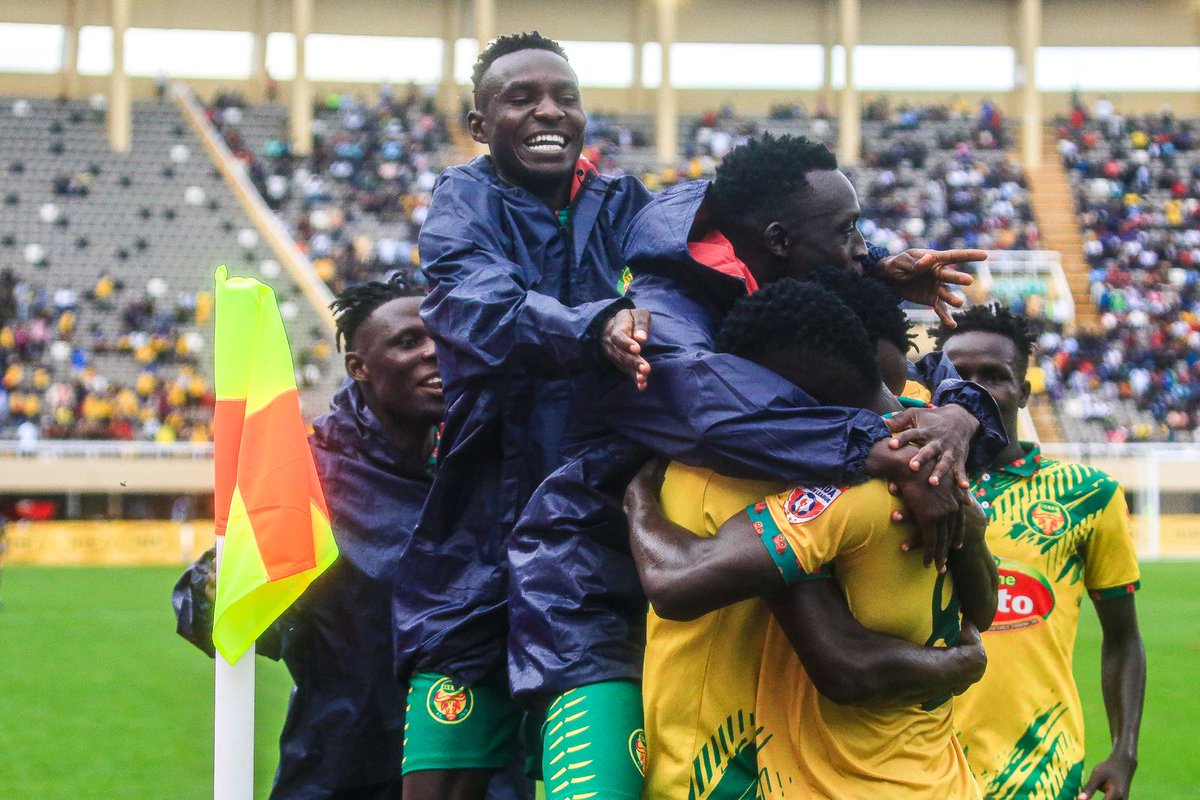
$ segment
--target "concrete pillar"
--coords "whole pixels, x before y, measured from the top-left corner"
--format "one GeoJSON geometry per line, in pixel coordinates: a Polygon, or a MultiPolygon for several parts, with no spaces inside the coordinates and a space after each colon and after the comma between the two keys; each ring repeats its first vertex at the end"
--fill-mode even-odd
{"type": "Polygon", "coordinates": [[[496,9],[495,0],[474,0],[474,18],[475,32],[480,52],[484,50],[489,42],[498,35],[496,29],[496,9]]]}
{"type": "Polygon", "coordinates": [[[860,20],[860,0],[840,0],[840,14],[841,42],[845,53],[846,65],[845,73],[846,79],[841,95],[839,113],[839,134],[838,159],[841,164],[848,165],[857,164],[860,158],[861,144],[861,108],[856,83],[854,60],[854,50],[858,43],[860,20]]]}
{"type": "Polygon", "coordinates": [[[1021,106],[1023,139],[1022,154],[1024,163],[1027,168],[1039,167],[1042,162],[1042,138],[1043,118],[1042,97],[1037,85],[1036,55],[1040,40],[1042,17],[1042,0],[1020,0],[1020,43],[1018,48],[1022,82],[1021,89],[1021,106]]]}
{"type": "Polygon", "coordinates": [[[313,0],[293,0],[292,9],[292,24],[295,41],[295,76],[292,83],[290,115],[290,131],[292,151],[299,156],[311,154],[312,140],[313,97],[312,88],[306,74],[306,38],[311,31],[313,12],[313,0]]]}
{"type": "Polygon", "coordinates": [[[444,12],[442,41],[443,47],[441,77],[438,90],[438,103],[442,110],[452,119],[457,119],[459,115],[459,88],[455,80],[454,72],[456,43],[461,34],[461,8],[459,0],[444,0],[443,6],[444,12]]]}
{"type": "Polygon", "coordinates": [[[111,0],[112,28],[113,32],[112,67],[108,113],[108,131],[110,145],[115,152],[128,152],[131,145],[131,97],[129,81],[125,72],[124,57],[125,49],[124,36],[129,25],[131,0],[111,0]]]}
{"type": "Polygon", "coordinates": [[[821,37],[820,41],[823,48],[823,78],[821,91],[824,102],[829,103],[833,90],[834,48],[837,43],[837,25],[833,4],[836,0],[821,0],[821,37]]]}
{"type": "Polygon", "coordinates": [[[645,33],[645,26],[644,3],[640,0],[630,0],[631,10],[630,18],[631,26],[630,41],[633,48],[632,80],[630,86],[628,100],[628,105],[631,112],[641,112],[645,106],[645,90],[643,80],[645,33]]]}
{"type": "Polygon", "coordinates": [[[657,32],[661,50],[662,73],[660,86],[657,97],[656,116],[656,131],[657,157],[661,167],[677,167],[679,156],[678,125],[678,113],[671,66],[671,52],[676,34],[676,13],[678,0],[656,0],[657,24],[657,32]]]}
{"type": "Polygon", "coordinates": [[[64,32],[62,55],[62,95],[72,99],[77,99],[80,95],[80,86],[78,69],[79,25],[79,0],[68,0],[64,32]]]}
{"type": "Polygon", "coordinates": [[[253,34],[252,71],[250,84],[252,96],[261,101],[265,101],[267,97],[267,87],[269,79],[267,68],[267,39],[270,32],[267,15],[267,0],[254,0],[255,14],[255,20],[253,34]]]}

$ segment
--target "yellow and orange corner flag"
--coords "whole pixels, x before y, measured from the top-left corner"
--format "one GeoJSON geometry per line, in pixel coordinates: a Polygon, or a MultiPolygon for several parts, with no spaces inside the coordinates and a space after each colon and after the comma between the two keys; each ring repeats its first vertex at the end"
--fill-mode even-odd
{"type": "Polygon", "coordinates": [[[216,270],[216,316],[214,353],[216,401],[214,425],[216,534],[223,539],[216,591],[213,637],[215,648],[230,663],[235,663],[276,618],[338,557],[329,515],[307,441],[286,333],[272,289],[255,279],[229,276],[224,264],[216,270]]]}

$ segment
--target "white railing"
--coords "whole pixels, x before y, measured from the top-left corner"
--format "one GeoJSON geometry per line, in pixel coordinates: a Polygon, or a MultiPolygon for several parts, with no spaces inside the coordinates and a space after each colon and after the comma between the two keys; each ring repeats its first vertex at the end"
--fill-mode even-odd
{"type": "Polygon", "coordinates": [[[0,458],[78,459],[113,458],[136,458],[211,459],[213,452],[213,443],[200,443],[182,442],[162,443],[145,441],[49,440],[27,443],[11,440],[0,440],[0,458]]]}

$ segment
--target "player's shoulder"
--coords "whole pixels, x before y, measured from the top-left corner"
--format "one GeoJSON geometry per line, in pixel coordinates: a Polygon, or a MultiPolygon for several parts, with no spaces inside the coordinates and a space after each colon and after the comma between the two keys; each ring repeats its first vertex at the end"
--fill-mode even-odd
{"type": "Polygon", "coordinates": [[[1042,456],[1039,465],[1038,475],[1044,479],[1053,479],[1057,486],[1064,487],[1067,491],[1084,492],[1104,491],[1110,494],[1121,488],[1119,482],[1108,473],[1098,467],[1071,461],[1054,459],[1042,456]]]}
{"type": "Polygon", "coordinates": [[[843,521],[865,516],[886,518],[896,500],[888,491],[886,481],[879,479],[873,479],[853,486],[810,484],[797,485],[788,490],[783,497],[783,512],[788,522],[794,525],[801,525],[822,521],[843,521]]]}

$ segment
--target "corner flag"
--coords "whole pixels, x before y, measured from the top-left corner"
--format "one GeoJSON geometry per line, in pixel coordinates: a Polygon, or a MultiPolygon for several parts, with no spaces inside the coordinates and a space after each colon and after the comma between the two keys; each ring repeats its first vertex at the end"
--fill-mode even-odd
{"type": "Polygon", "coordinates": [[[338,557],[328,512],[305,433],[288,343],[273,290],[255,279],[229,276],[224,264],[216,270],[214,364],[216,399],[214,421],[215,499],[216,535],[224,538],[217,579],[213,634],[214,647],[230,663],[236,663],[268,626],[338,557]]]}

